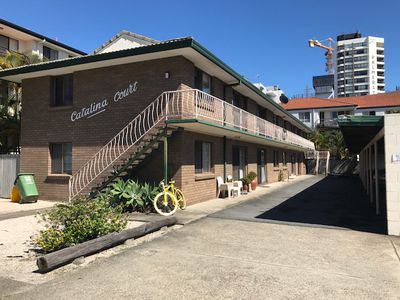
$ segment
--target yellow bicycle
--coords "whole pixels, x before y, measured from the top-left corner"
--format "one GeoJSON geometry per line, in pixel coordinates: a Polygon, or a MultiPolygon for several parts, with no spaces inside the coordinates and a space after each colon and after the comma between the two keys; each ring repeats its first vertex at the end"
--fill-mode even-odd
{"type": "Polygon", "coordinates": [[[164,216],[169,216],[175,213],[178,207],[183,210],[186,208],[186,201],[184,195],[181,190],[174,186],[175,181],[170,181],[169,184],[165,184],[164,179],[160,184],[162,191],[155,197],[153,202],[155,210],[160,214],[164,216]]]}

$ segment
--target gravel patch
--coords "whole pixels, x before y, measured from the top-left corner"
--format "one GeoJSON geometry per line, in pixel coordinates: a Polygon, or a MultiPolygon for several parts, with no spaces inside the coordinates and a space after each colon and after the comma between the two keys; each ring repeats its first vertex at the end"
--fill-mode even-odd
{"type": "MultiPolygon", "coordinates": [[[[32,284],[39,284],[45,282],[54,278],[58,275],[68,272],[80,267],[85,266],[98,259],[111,256],[122,251],[127,248],[132,247],[137,245],[141,239],[127,241],[126,243],[91,256],[79,259],[75,262],[55,270],[46,274],[37,273],[36,258],[42,254],[35,253],[35,246],[30,238],[45,228],[43,223],[39,222],[38,218],[34,216],[26,216],[22,217],[4,220],[0,221],[0,277],[6,278],[32,284]]],[[[133,228],[144,224],[144,222],[133,221],[129,221],[127,228],[133,228]]]]}

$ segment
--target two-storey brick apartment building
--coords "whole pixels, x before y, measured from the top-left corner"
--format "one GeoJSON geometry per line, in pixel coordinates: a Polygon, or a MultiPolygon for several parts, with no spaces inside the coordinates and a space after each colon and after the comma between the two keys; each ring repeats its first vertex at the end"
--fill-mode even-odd
{"type": "Polygon", "coordinates": [[[157,182],[166,176],[174,178],[186,195],[190,204],[216,197],[216,177],[232,175],[237,180],[250,171],[256,171],[260,183],[277,181],[280,175],[286,178],[291,174],[301,175],[305,173],[303,153],[315,147],[305,138],[309,128],[203,47],[191,38],[181,38],[139,47],[38,64],[0,72],[1,79],[22,83],[23,97],[21,149],[21,171],[35,173],[41,199],[65,200],[87,192],[95,186],[107,184],[118,176],[129,174],[143,181],[157,182]]]}

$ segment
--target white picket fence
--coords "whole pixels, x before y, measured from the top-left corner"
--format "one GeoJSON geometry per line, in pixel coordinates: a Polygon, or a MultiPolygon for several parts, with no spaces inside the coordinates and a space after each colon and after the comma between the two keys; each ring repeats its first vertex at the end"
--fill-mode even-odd
{"type": "Polygon", "coordinates": [[[10,193],[14,183],[14,181],[19,171],[20,156],[16,154],[7,154],[3,155],[0,155],[0,198],[10,198],[10,193]]]}

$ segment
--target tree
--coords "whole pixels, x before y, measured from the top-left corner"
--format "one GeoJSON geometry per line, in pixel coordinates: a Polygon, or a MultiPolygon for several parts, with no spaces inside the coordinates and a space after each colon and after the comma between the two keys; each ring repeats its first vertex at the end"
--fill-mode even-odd
{"type": "MultiPolygon", "coordinates": [[[[21,88],[19,84],[8,82],[0,81],[0,153],[7,153],[11,151],[19,151],[20,126],[21,98],[21,88]]],[[[23,54],[16,52],[7,51],[5,56],[0,58],[0,69],[5,69],[18,67],[26,65],[38,63],[44,61],[36,54],[23,54]]]]}
{"type": "Polygon", "coordinates": [[[344,139],[341,131],[337,129],[325,130],[319,130],[317,129],[312,132],[310,136],[310,140],[314,143],[318,151],[324,150],[328,150],[332,156],[338,159],[342,159],[346,158],[348,154],[345,145],[344,139]]]}

